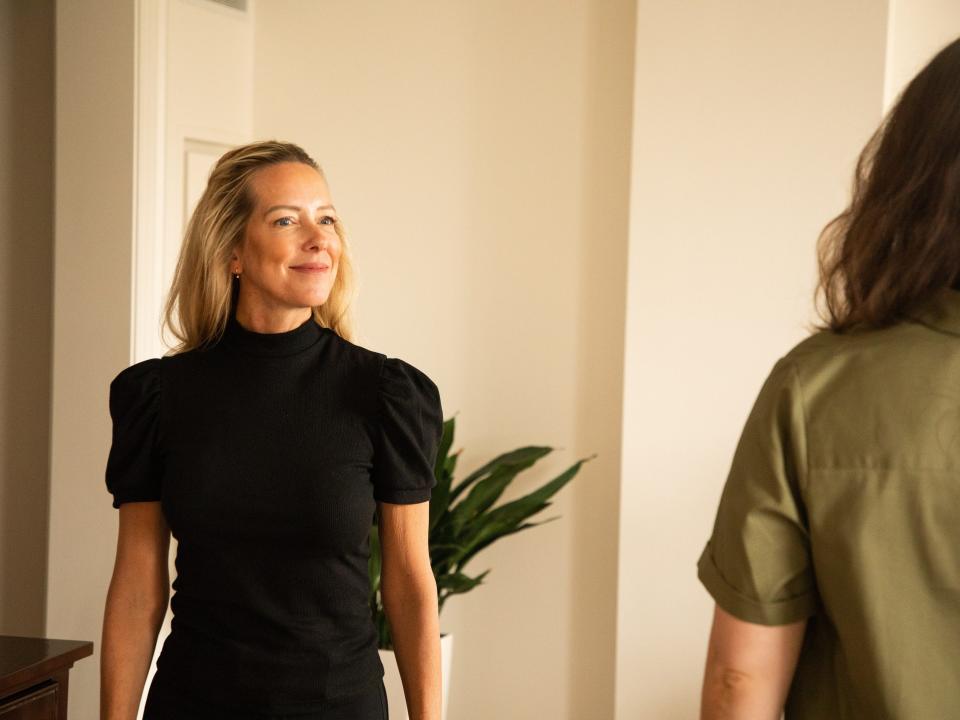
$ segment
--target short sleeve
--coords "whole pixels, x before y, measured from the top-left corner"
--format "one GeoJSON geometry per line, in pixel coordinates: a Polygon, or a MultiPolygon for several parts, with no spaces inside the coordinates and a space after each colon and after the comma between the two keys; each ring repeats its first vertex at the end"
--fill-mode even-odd
{"type": "Polygon", "coordinates": [[[774,366],[763,385],[744,426],[721,497],[712,534],[698,562],[698,577],[720,607],[741,620],[766,625],[788,624],[808,617],[816,613],[817,599],[806,513],[801,491],[806,475],[806,438],[804,412],[796,363],[784,356],[774,366]]]}
{"type": "Polygon", "coordinates": [[[430,378],[421,371],[400,359],[383,357],[378,380],[378,404],[371,475],[374,498],[379,501],[401,504],[417,503],[429,500],[436,482],[434,471],[436,455],[442,435],[443,417],[438,388],[430,378]]]}
{"type": "Polygon", "coordinates": [[[109,409],[112,420],[112,441],[106,465],[105,478],[108,491],[113,494],[113,507],[118,508],[123,502],[152,501],[160,500],[162,468],[158,444],[161,380],[160,373],[160,358],[153,358],[134,364],[123,370],[111,381],[109,389],[109,409]]]}

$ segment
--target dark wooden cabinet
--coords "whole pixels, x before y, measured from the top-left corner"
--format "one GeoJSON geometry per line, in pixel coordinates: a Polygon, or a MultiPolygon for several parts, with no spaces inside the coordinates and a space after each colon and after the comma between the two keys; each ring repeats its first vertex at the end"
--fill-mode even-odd
{"type": "Polygon", "coordinates": [[[75,662],[93,654],[93,643],[89,641],[77,641],[11,636],[0,636],[0,720],[67,720],[68,672],[75,662]]]}

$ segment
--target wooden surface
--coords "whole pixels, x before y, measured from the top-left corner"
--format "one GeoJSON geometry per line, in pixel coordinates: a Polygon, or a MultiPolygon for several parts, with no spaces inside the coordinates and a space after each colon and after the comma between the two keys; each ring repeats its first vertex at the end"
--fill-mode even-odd
{"type": "Polygon", "coordinates": [[[68,675],[69,670],[77,660],[93,654],[93,642],[11,636],[0,636],[0,716],[17,720],[67,720],[68,675]]]}

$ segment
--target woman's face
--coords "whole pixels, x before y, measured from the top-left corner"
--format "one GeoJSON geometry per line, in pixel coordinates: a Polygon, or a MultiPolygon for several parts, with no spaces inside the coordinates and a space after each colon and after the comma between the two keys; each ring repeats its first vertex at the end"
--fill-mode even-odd
{"type": "Polygon", "coordinates": [[[248,221],[243,240],[232,256],[231,271],[241,275],[238,306],[243,306],[245,316],[283,314],[287,311],[322,305],[327,299],[335,280],[341,251],[341,241],[334,228],[336,212],[332,205],[328,187],[322,175],[309,165],[298,162],[284,162],[267,166],[257,171],[251,178],[250,189],[255,203],[248,221]]]}

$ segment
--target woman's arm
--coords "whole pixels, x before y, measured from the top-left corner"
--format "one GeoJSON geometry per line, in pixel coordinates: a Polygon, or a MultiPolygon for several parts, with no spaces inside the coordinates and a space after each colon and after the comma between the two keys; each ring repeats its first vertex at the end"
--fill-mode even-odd
{"type": "Polygon", "coordinates": [[[397,504],[378,502],[378,526],[382,557],[381,588],[384,610],[390,625],[395,654],[405,694],[410,720],[439,720],[441,716],[441,677],[437,589],[430,562],[428,540],[429,518],[429,503],[397,504]]]}
{"type": "Polygon", "coordinates": [[[701,720],[779,720],[801,648],[806,627],[806,620],[782,626],[766,626],[742,621],[715,605],[713,625],[710,638],[701,699],[701,720]]]}
{"type": "Polygon", "coordinates": [[[133,502],[120,504],[117,552],[114,569],[106,599],[101,646],[100,720],[135,720],[161,625],[166,612],[169,595],[168,555],[170,532],[158,502],[133,502]]]}

